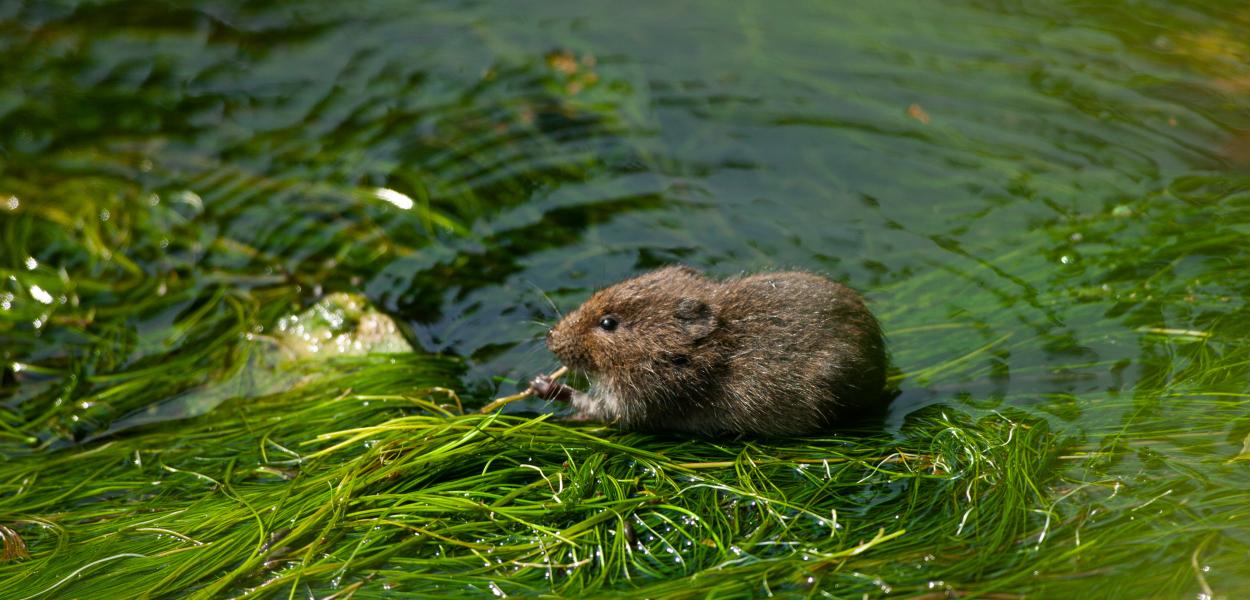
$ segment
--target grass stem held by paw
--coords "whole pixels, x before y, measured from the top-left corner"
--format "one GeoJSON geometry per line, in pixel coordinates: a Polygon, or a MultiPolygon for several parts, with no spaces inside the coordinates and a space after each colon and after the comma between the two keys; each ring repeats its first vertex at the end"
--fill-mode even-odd
{"type": "MultiPolygon", "coordinates": [[[[532,385],[521,392],[511,395],[498,398],[489,403],[480,409],[480,414],[486,414],[503,407],[511,403],[525,398],[535,394],[532,385]]],[[[549,378],[554,381],[563,376],[568,372],[568,367],[562,366],[554,372],[549,375],[549,378]]]]}

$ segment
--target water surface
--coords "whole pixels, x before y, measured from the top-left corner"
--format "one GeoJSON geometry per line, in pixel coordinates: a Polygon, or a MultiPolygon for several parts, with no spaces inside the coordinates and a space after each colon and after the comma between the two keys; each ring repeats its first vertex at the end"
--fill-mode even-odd
{"type": "MultiPolygon", "coordinates": [[[[1133,552],[1099,539],[1124,556],[1098,568],[1094,591],[1153,593],[1133,582],[1161,568],[1176,592],[1234,597],[1250,588],[1246,566],[1250,367],[1250,269],[1250,10],[1235,2],[1121,2],[1035,6],[1004,2],[689,3],[649,6],[590,1],[568,6],[439,2],[304,3],[296,6],[225,2],[106,2],[0,4],[0,336],[5,442],[17,456],[71,446],[157,405],[169,416],[203,412],[227,398],[272,391],[241,376],[256,365],[255,339],[273,332],[279,318],[334,292],[358,292],[396,319],[414,348],[464,359],[457,386],[472,402],[511,392],[555,362],[539,344],[544,328],[599,287],[659,265],[682,262],[718,276],[789,267],[821,272],[865,291],[882,320],[904,380],[885,428],[895,432],[926,406],[983,414],[1017,411],[1047,424],[1070,448],[1050,470],[1047,515],[1070,530],[1036,552],[1061,553],[1100,518],[1144,518],[1133,552]]],[[[1020,591],[1036,590],[1093,575],[1076,564],[1016,581],[1020,591]]],[[[534,402],[512,411],[548,411],[534,402]]]]}

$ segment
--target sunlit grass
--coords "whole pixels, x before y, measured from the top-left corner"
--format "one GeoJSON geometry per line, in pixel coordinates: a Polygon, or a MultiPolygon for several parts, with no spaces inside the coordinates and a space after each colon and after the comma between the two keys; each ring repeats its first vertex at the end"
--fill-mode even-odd
{"type": "MultiPolygon", "coordinates": [[[[1168,458],[1148,450],[1156,444],[1205,444],[1162,421],[1141,422],[1133,437],[1099,448],[1066,443],[1042,421],[1014,410],[971,415],[953,407],[932,406],[911,417],[894,436],[875,427],[803,440],[688,440],[563,424],[549,417],[460,414],[454,396],[437,388],[456,376],[455,362],[416,355],[383,355],[303,364],[311,375],[291,390],[267,397],[235,400],[200,418],[156,426],[85,447],[2,464],[0,514],[32,555],[0,566],[10,597],[129,595],[215,597],[256,591],[288,596],[347,594],[368,598],[400,592],[576,595],[614,591],[627,595],[690,597],[762,594],[1011,593],[1036,587],[1086,589],[1101,570],[1131,559],[1143,543],[1205,557],[1235,540],[1218,541],[1212,523],[1250,523],[1243,493],[1204,495],[1202,516],[1188,511],[1186,497],[1198,492],[1190,478],[1213,476],[1206,454],[1168,458]],[[1159,461],[1168,477],[1134,475],[1148,459],[1159,461]]],[[[1129,589],[1178,591],[1192,583],[1188,555],[1180,564],[1138,574],[1129,589]]],[[[1204,398],[1212,418],[1238,412],[1240,398],[1204,398]]]]}
{"type": "Polygon", "coordinates": [[[779,590],[811,590],[830,584],[868,591],[886,584],[920,591],[929,577],[972,579],[971,562],[936,559],[954,548],[999,560],[1040,521],[1029,510],[1041,500],[1057,448],[1045,425],[1027,418],[990,415],[974,421],[958,412],[934,410],[915,418],[897,438],[865,432],[791,442],[682,440],[620,433],[601,427],[569,426],[543,418],[459,414],[448,393],[421,391],[445,382],[456,367],[440,359],[399,355],[334,361],[317,369],[333,370],[279,395],[229,403],[204,418],[161,426],[87,448],[3,464],[1,513],[34,552],[32,559],[8,563],[0,571],[18,598],[44,593],[92,595],[126,591],[160,596],[176,589],[209,597],[246,590],[325,594],[350,589],[370,597],[392,590],[427,592],[496,588],[506,593],[573,593],[612,589],[678,596],[692,582],[728,594],[754,593],[766,586],[779,590]],[[903,564],[922,568],[923,581],[902,581],[903,564]]]}
{"type": "MultiPolygon", "coordinates": [[[[1225,142],[1184,121],[1228,103],[1228,88],[1170,105],[1169,71],[1143,72],[1132,85],[1164,89],[1141,113],[1117,79],[1095,79],[1143,56],[1115,43],[1116,61],[1085,61],[1085,34],[1048,32],[1045,43],[1070,55],[1030,54],[1028,83],[976,91],[1019,111],[1009,136],[994,137],[1001,118],[948,93],[900,127],[908,99],[879,103],[869,81],[988,70],[940,51],[889,77],[819,75],[769,48],[788,46],[748,9],[734,15],[757,67],[822,90],[831,107],[857,106],[861,116],[829,118],[795,86],[794,105],[759,102],[715,70],[675,84],[624,57],[512,48],[469,12],[438,14],[456,40],[472,29],[500,58],[461,90],[384,52],[398,43],[364,48],[345,76],[405,73],[341,86],[382,89],[375,98],[335,92],[308,107],[312,127],[241,130],[182,121],[193,115],[214,123],[221,111],[287,109],[267,78],[246,79],[290,13],[239,14],[254,25],[210,35],[204,65],[155,50],[150,71],[128,56],[95,86],[77,82],[109,44],[88,45],[104,27],[168,36],[178,48],[206,43],[199,28],[165,28],[158,10],[142,18],[108,4],[59,17],[34,10],[31,29],[5,40],[0,163],[0,598],[524,596],[713,597],[1241,597],[1250,586],[1250,335],[1246,177],[1222,170],[1174,176],[1190,159],[1210,169],[1225,142]],[[733,273],[742,260],[856,274],[886,327],[902,393],[892,414],[808,439],[684,439],[564,422],[552,414],[480,413],[502,375],[466,370],[522,338],[507,326],[536,317],[513,294],[535,272],[554,273],[556,301],[575,300],[600,261],[635,269],[678,258],[733,273]],[[431,343],[463,358],[419,352],[332,358],[282,353],[277,324],[336,292],[356,292],[408,324],[465,320],[473,343],[431,343]],[[860,183],[829,167],[853,140],[856,154],[882,153],[889,171],[845,244],[820,219],[788,231],[753,231],[745,204],[719,209],[727,189],[811,195],[810,208],[859,200],[860,183]],[[811,153],[810,180],[773,182],[766,153],[694,152],[747,134],[735,124],[830,136],[829,153],[811,153]],[[1111,135],[1186,147],[1185,155],[1144,151],[1123,173],[1111,135]],[[936,188],[934,213],[896,215],[887,193],[936,188]],[[174,67],[192,67],[207,88],[183,89],[174,67]],[[742,242],[704,249],[699,227],[742,242]],[[660,238],[621,242],[655,223],[667,223],[660,238]],[[865,256],[824,256],[825,248],[862,245],[865,256]],[[892,188],[902,164],[924,180],[892,188]],[[1120,127],[1138,118],[1159,129],[1120,127]]],[[[317,46],[317,30],[336,31],[326,15],[311,14],[282,51],[317,46]]],[[[976,56],[992,56],[1000,41],[972,40],[976,56]]],[[[865,47],[895,63],[886,43],[868,36],[865,47]]],[[[1005,80],[1025,75],[1012,62],[991,68],[1005,80]]],[[[841,24],[814,24],[816,34],[849,35],[841,24]]],[[[1143,39],[1187,43],[1143,28],[1143,39]]]]}

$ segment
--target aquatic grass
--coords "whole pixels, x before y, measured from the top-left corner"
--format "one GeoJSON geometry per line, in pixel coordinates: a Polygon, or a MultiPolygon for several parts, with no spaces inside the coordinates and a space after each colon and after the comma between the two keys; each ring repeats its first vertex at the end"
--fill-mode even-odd
{"type": "MultiPolygon", "coordinates": [[[[470,415],[483,398],[459,397],[463,367],[457,360],[419,353],[273,363],[264,338],[235,346],[251,353],[246,374],[256,382],[202,416],[99,432],[86,443],[7,453],[0,469],[0,518],[31,555],[0,566],[0,585],[15,597],[116,594],[162,596],[302,595],[479,594],[669,596],[959,594],[1170,593],[1235,586],[1250,512],[1244,501],[1245,399],[1235,382],[1247,365],[1245,335],[1230,319],[1237,307],[1213,302],[1218,311],[1190,324],[1147,318],[1129,332],[1106,323],[1077,333],[1045,322],[1019,324],[995,311],[928,320],[929,312],[882,315],[901,326],[892,334],[906,399],[933,389],[971,390],[907,415],[895,428],[869,425],[814,440],[688,440],[561,423],[549,415],[470,415]],[[1116,359],[1091,360],[1079,348],[1108,337],[1135,342],[1142,373],[1136,388],[1097,389],[1112,378],[1087,374],[1116,366],[1116,359]],[[1005,384],[1032,377],[1054,389],[1014,391],[1005,384]],[[1149,570],[1105,574],[1141,561],[1146,548],[1156,557],[1149,570]],[[947,344],[925,346],[908,337],[946,335],[947,344]]],[[[922,306],[995,266],[972,260],[968,271],[950,269],[908,281],[910,301],[922,306]]],[[[237,333],[246,311],[219,287],[211,298],[181,311],[186,332],[211,322],[209,306],[234,306],[225,326],[237,333]]],[[[122,386],[197,364],[176,359],[101,381],[122,386]]],[[[1001,259],[1028,274],[1009,285],[1023,290],[1052,275],[1014,254],[1001,259]]],[[[1194,250],[1184,243],[1157,247],[1154,263],[1174,265],[1194,250]]],[[[1058,314],[1108,310],[1107,298],[1086,299],[1058,314]]],[[[1237,273],[1211,262],[1211,280],[1237,283],[1237,273]]],[[[144,388],[135,385],[102,399],[123,401],[144,388]]],[[[1034,301],[1052,305],[1064,294],[1038,293],[1034,301]]]]}
{"type": "Polygon", "coordinates": [[[180,10],[137,2],[0,7],[0,597],[379,597],[397,595],[912,597],[1235,597],[1249,586],[1250,520],[1247,274],[1244,112],[1245,9],[1234,4],[1147,2],[1035,7],[844,5],[705,7],[595,19],[564,9],[421,5],[381,2],[346,8],[217,4],[180,10]],[[541,369],[522,323],[549,315],[535,288],[566,305],[613,278],[667,262],[687,262],[721,274],[782,266],[821,270],[867,291],[890,336],[901,394],[884,422],[860,423],[819,439],[689,440],[562,422],[536,401],[481,416],[473,411],[541,369]],[[418,353],[296,360],[282,352],[279,322],[340,291],[357,291],[398,320],[418,353]],[[669,27],[697,22],[689,37],[669,27]]]}
{"type": "MultiPolygon", "coordinates": [[[[621,190],[616,196],[570,202],[545,216],[521,205],[535,187],[581,183],[612,160],[637,160],[640,150],[617,139],[635,125],[621,117],[639,110],[595,72],[595,57],[554,53],[496,63],[471,86],[443,91],[389,114],[381,132],[368,106],[322,106],[311,115],[328,126],[301,144],[288,139],[306,129],[279,127],[236,138],[237,132],[189,125],[188,117],[117,82],[49,98],[53,106],[25,102],[2,114],[4,163],[0,167],[0,231],[5,252],[0,253],[0,362],[3,366],[0,442],[14,453],[88,439],[161,403],[164,416],[185,416],[208,409],[224,395],[212,389],[254,394],[246,372],[258,353],[253,338],[269,334],[279,317],[297,312],[329,292],[365,288],[370,300],[403,322],[405,332],[437,318],[446,282],[455,278],[463,290],[491,285],[517,271],[517,247],[530,254],[569,243],[579,225],[662,203],[654,193],[621,190]],[[160,126],[142,118],[61,121],[48,115],[82,112],[83,96],[112,107],[126,96],[150,118],[171,128],[149,144],[135,142],[160,126]],[[373,161],[357,145],[391,146],[394,129],[408,130],[409,141],[392,160],[373,161]],[[509,226],[484,229],[471,224],[511,208],[509,226]],[[180,392],[204,400],[202,406],[169,406],[180,392]],[[46,141],[39,151],[27,151],[26,136],[46,141]],[[388,203],[389,196],[409,201],[407,209],[388,203]]],[[[30,87],[74,87],[69,67],[42,53],[46,40],[19,34],[7,51],[6,72],[25,72],[30,87]]],[[[46,21],[31,13],[43,30],[87,45],[106,21],[127,32],[133,27],[123,14],[79,8],[46,21]]],[[[165,101],[201,105],[209,97],[233,100],[219,89],[196,101],[170,91],[165,101]]],[[[453,13],[430,21],[454,29],[467,23],[453,13]]],[[[153,72],[154,83],[173,76],[162,67],[153,72]]],[[[410,88],[427,78],[415,71],[410,88]]]]}
{"type": "MultiPolygon", "coordinates": [[[[275,365],[257,339],[247,374],[259,382],[202,416],[103,432],[84,444],[7,455],[0,469],[0,518],[31,555],[0,566],[0,586],[17,598],[57,595],[234,596],[450,594],[674,596],[955,594],[1178,593],[1194,588],[1223,589],[1238,582],[1237,559],[1250,544],[1241,531],[1250,521],[1244,498],[1245,394],[1219,389],[1233,384],[1247,349],[1241,329],[1185,327],[1183,336],[1150,320],[1128,333],[1108,325],[1075,334],[1027,323],[1021,329],[999,315],[911,324],[886,310],[885,320],[904,323],[893,335],[906,400],[930,386],[972,391],[910,413],[893,428],[873,424],[812,440],[689,440],[562,423],[548,415],[470,414],[483,399],[459,395],[463,367],[457,360],[422,354],[376,355],[275,365]],[[1223,369],[1161,369],[1134,389],[1063,391],[1076,374],[1115,366],[1067,351],[1110,333],[1148,349],[1142,368],[1217,365],[1223,369]],[[1027,381],[1033,375],[1059,390],[1014,392],[1004,383],[1027,381]],[[1029,349],[1048,345],[1065,359],[1030,365],[1029,349]],[[1140,561],[1146,548],[1154,555],[1150,570],[1106,574],[1140,561]],[[929,347],[906,340],[937,332],[951,343],[929,347]]],[[[918,277],[912,301],[922,305],[962,280],[918,277]]],[[[1069,310],[1107,310],[1104,304],[1084,304],[1069,310]]],[[[1189,250],[1162,246],[1159,255],[1189,250]]]]}
{"type": "Polygon", "coordinates": [[[558,423],[546,418],[456,414],[445,394],[393,394],[431,384],[456,366],[429,357],[393,356],[339,362],[333,382],[315,379],[282,394],[223,405],[213,417],[146,431],[39,461],[8,461],[3,467],[10,490],[0,507],[29,545],[52,550],[0,568],[18,598],[55,589],[60,593],[104,593],[120,578],[131,592],[159,596],[178,589],[205,597],[242,591],[351,590],[367,597],[393,590],[424,592],[474,587],[509,592],[674,591],[685,577],[730,594],[756,590],[763,575],[780,588],[808,589],[814,580],[843,580],[838,573],[912,537],[903,523],[977,506],[957,535],[980,537],[971,524],[1011,536],[1018,532],[1029,499],[1002,494],[1006,469],[1037,486],[1046,475],[1036,453],[1053,454],[1045,428],[991,415],[978,422],[934,414],[882,456],[880,438],[855,434],[782,446],[761,442],[719,443],[673,440],[558,423]],[[94,568],[108,560],[108,576],[58,580],[69,570],[40,568],[41,563],[94,568]],[[82,484],[68,490],[54,484],[81,472],[82,484]],[[212,453],[196,440],[215,439],[212,453]]]}

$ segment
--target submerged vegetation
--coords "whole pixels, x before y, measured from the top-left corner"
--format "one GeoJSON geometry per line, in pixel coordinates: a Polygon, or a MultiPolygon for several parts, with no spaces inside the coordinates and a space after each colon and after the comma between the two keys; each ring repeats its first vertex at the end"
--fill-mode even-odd
{"type": "Polygon", "coordinates": [[[1250,13],[1238,4],[1109,3],[1059,14],[997,13],[979,6],[755,6],[605,19],[580,14],[478,14],[478,8],[379,2],[356,8],[102,2],[0,6],[0,597],[379,597],[393,595],[700,597],[1238,597],[1250,589],[1250,248],[1250,176],[1246,172],[1250,13]],[[573,306],[594,287],[669,261],[723,273],[778,266],[821,270],[865,290],[887,329],[902,392],[887,416],[807,440],[684,439],[560,421],[557,410],[531,399],[483,416],[476,409],[553,365],[536,341],[559,307],[573,306]],[[668,23],[700,22],[674,35],[668,23]]]}
{"type": "Polygon", "coordinates": [[[447,392],[429,390],[455,376],[455,366],[431,357],[387,355],[334,361],[334,384],[317,379],[270,397],[229,403],[201,418],[95,445],[92,451],[68,453],[8,470],[17,486],[4,506],[31,547],[48,549],[36,558],[2,567],[15,598],[53,590],[66,594],[139,593],[160,595],[174,588],[204,596],[270,589],[320,597],[338,592],[367,597],[388,592],[580,593],[613,588],[662,596],[701,595],[700,588],[738,594],[766,586],[778,591],[815,590],[828,583],[856,590],[927,589],[910,572],[919,569],[957,582],[974,578],[973,562],[943,555],[957,548],[983,556],[1010,550],[1014,540],[1036,534],[1043,521],[1025,508],[1039,499],[1038,477],[1055,458],[1054,440],[1043,424],[996,415],[977,421],[939,411],[915,417],[914,433],[896,440],[862,433],[781,445],[756,442],[712,444],[565,426],[540,417],[460,416],[447,392]],[[938,539],[906,530],[922,518],[947,524],[938,539]],[[89,473],[77,486],[46,485],[76,478],[89,473]],[[81,573],[45,567],[76,564],[81,573]],[[878,545],[895,558],[883,564],[878,545]],[[945,519],[962,513],[961,524],[945,519]]]}

